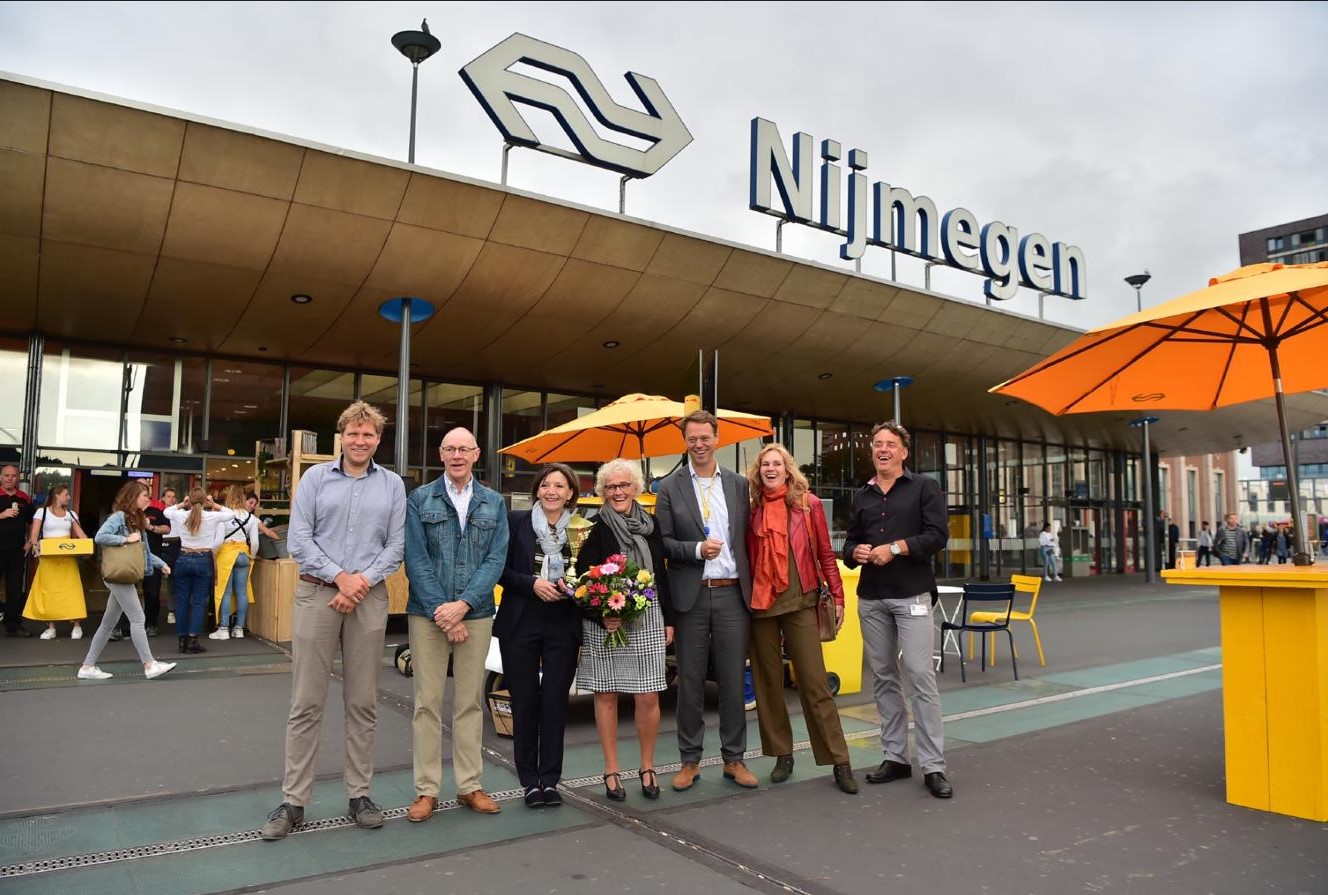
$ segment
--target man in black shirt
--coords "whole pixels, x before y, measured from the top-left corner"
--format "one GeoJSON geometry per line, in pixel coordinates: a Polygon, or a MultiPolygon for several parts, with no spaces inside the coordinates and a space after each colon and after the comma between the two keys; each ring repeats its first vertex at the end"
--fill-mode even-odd
{"type": "Polygon", "coordinates": [[[25,604],[24,595],[25,564],[32,545],[28,541],[30,524],[33,517],[33,506],[29,497],[18,488],[19,471],[17,465],[7,464],[0,467],[0,571],[6,591],[4,623],[7,636],[20,637],[31,637],[32,633],[22,626],[22,613],[25,604]]]}
{"type": "Polygon", "coordinates": [[[843,558],[848,568],[863,567],[858,588],[858,608],[866,654],[873,676],[876,707],[882,719],[881,744],[885,757],[876,771],[867,774],[868,783],[885,783],[913,775],[907,756],[908,719],[900,681],[901,672],[908,677],[911,691],[917,756],[927,789],[937,798],[951,798],[952,788],[945,775],[942,717],[933,663],[934,626],[931,606],[936,587],[931,561],[948,540],[946,503],[937,481],[904,469],[911,440],[908,431],[893,420],[873,427],[871,449],[876,476],[854,496],[843,558]]]}
{"type": "MultiPolygon", "coordinates": [[[[154,638],[159,635],[160,600],[163,578],[160,572],[154,570],[152,574],[144,575],[143,588],[146,635],[154,638]]],[[[163,536],[170,532],[170,522],[165,515],[163,505],[153,501],[145,511],[149,526],[146,534],[151,551],[156,555],[164,558],[165,554],[163,536]]],[[[124,633],[128,634],[127,627],[124,633]]]]}

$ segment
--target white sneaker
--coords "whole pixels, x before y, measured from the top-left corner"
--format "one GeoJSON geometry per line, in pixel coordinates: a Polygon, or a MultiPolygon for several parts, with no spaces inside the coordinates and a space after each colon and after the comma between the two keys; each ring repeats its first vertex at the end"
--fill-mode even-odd
{"type": "Polygon", "coordinates": [[[1062,576],[1057,575],[1054,580],[1057,582],[1062,582],[1063,580],[1062,576]]]}
{"type": "Polygon", "coordinates": [[[176,667],[176,663],[170,662],[165,663],[155,660],[149,665],[145,667],[145,678],[152,679],[162,676],[176,667]]]}
{"type": "Polygon", "coordinates": [[[80,625],[76,624],[73,628],[71,635],[71,639],[78,640],[83,638],[83,630],[80,625]]]}
{"type": "Polygon", "coordinates": [[[1051,581],[1053,580],[1051,576],[1049,575],[1045,575],[1044,578],[1045,581],[1051,581]]]}
{"type": "Polygon", "coordinates": [[[51,640],[56,639],[57,636],[56,629],[48,627],[40,635],[39,639],[44,640],[51,640]]]}
{"type": "Polygon", "coordinates": [[[114,675],[103,671],[95,666],[81,666],[77,674],[77,678],[81,680],[103,680],[110,679],[114,675]]]}
{"type": "Polygon", "coordinates": [[[245,637],[244,628],[237,626],[232,631],[231,637],[234,639],[242,639],[245,637]]]}
{"type": "Polygon", "coordinates": [[[230,639],[230,634],[228,628],[220,628],[208,635],[208,638],[212,640],[226,640],[230,639]]]}

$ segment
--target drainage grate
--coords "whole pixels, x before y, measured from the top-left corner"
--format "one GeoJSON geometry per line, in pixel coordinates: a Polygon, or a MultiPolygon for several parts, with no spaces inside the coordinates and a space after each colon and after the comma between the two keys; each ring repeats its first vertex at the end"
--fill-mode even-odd
{"type": "MultiPolygon", "coordinates": [[[[66,870],[183,853],[256,841],[261,838],[258,829],[240,832],[169,842],[0,866],[0,879],[4,879],[55,871],[66,870]]],[[[317,820],[300,825],[290,835],[296,835],[355,826],[354,820],[347,816],[317,820]]],[[[506,790],[491,794],[496,801],[506,801],[522,798],[523,790],[506,790]]],[[[404,807],[383,810],[384,820],[404,818],[408,810],[404,807]]],[[[455,799],[439,800],[439,811],[454,810],[459,807],[455,799]]]]}

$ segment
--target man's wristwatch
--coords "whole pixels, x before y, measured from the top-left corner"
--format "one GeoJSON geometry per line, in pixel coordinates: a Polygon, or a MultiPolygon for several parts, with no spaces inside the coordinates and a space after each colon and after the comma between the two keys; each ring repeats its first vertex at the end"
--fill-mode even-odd
{"type": "Polygon", "coordinates": [[[897,556],[901,555],[901,549],[897,540],[889,545],[889,550],[892,556],[897,556]]]}

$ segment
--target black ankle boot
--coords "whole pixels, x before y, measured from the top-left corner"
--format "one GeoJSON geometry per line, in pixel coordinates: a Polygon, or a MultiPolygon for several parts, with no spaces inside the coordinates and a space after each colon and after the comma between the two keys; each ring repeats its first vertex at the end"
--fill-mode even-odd
{"type": "Polygon", "coordinates": [[[207,652],[206,648],[200,644],[199,637],[195,635],[191,635],[188,639],[187,652],[197,654],[207,652]]]}

